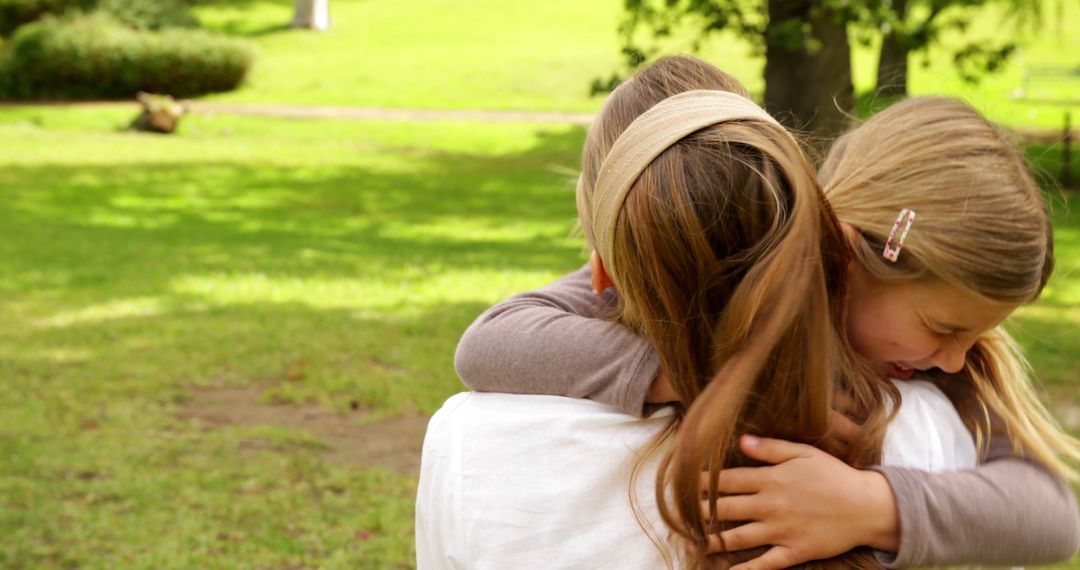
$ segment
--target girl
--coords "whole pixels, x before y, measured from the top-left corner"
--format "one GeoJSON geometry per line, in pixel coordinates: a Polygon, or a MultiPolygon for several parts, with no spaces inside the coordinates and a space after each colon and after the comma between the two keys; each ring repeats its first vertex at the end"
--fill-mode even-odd
{"type": "MultiPolygon", "coordinates": [[[[961,408],[980,442],[985,464],[976,470],[942,474],[892,467],[879,469],[892,489],[885,488],[878,513],[888,536],[874,544],[897,553],[893,566],[968,563],[1012,564],[1045,562],[1072,556],[1080,533],[1075,502],[1061,477],[1073,473],[1059,457],[1077,458],[1077,442],[1062,433],[1033,395],[1022,360],[998,322],[1016,307],[1037,297],[1052,269],[1050,231],[1041,196],[1018,152],[998,130],[964,105],[940,98],[905,102],[878,115],[837,143],[822,169],[821,180],[855,255],[847,270],[849,310],[842,326],[853,347],[885,374],[903,378],[917,375],[938,381],[961,408]],[[904,243],[887,243],[900,211],[915,210],[916,218],[904,243]],[[882,257],[887,245],[896,261],[882,257]]],[[[609,320],[587,319],[626,301],[624,286],[593,300],[588,288],[604,291],[609,283],[601,254],[594,272],[584,269],[539,292],[515,298],[486,312],[465,334],[455,359],[460,376],[473,389],[592,397],[640,416],[646,401],[678,400],[689,407],[697,394],[685,382],[703,370],[668,361],[628,328],[609,320]],[[673,395],[655,378],[671,378],[673,395]]],[[[835,483],[852,479],[841,467],[803,448],[766,440],[760,448],[745,450],[758,459],[789,462],[752,472],[732,468],[718,483],[720,492],[753,494],[722,498],[717,507],[721,513],[739,504],[741,520],[758,521],[722,535],[728,550],[777,544],[757,567],[774,567],[830,556],[868,542],[847,525],[852,513],[834,508],[848,489],[835,483]],[[792,507],[770,518],[766,505],[786,500],[792,507]],[[811,527],[829,529],[821,538],[795,522],[814,516],[811,527]],[[763,485],[761,480],[795,483],[763,485]]],[[[690,58],[673,58],[641,73],[633,82],[650,104],[673,92],[698,87],[736,90],[701,77],[723,77],[716,69],[690,58]],[[670,65],[695,68],[688,85],[671,83],[671,75],[660,71],[670,65]]],[[[588,136],[581,185],[593,180],[616,135],[641,111],[613,96],[588,136]]],[[[623,321],[661,343],[705,344],[714,340],[709,334],[689,334],[679,326],[626,317],[623,321]],[[672,329],[649,334],[648,326],[672,329]]],[[[715,219],[730,224],[730,211],[721,211],[715,219]]],[[[795,280],[799,272],[793,266],[786,275],[795,280]]],[[[730,232],[747,230],[735,223],[730,232]]]]}

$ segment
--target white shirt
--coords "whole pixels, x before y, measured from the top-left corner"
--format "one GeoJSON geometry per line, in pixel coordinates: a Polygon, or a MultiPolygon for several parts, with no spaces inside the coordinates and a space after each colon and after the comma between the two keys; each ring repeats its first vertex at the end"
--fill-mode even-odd
{"type": "MultiPolygon", "coordinates": [[[[637,522],[629,498],[630,473],[641,449],[656,435],[670,411],[645,419],[634,418],[597,402],[551,396],[529,396],[486,393],[462,393],[451,397],[431,419],[424,445],[416,508],[417,570],[452,569],[665,568],[664,558],[637,522]]],[[[884,463],[936,471],[974,467],[977,458],[973,439],[948,399],[934,385],[919,381],[896,382],[902,396],[902,407],[884,439],[884,463]]],[[[646,522],[661,539],[668,536],[656,509],[655,490],[656,456],[639,471],[636,496],[646,522]]]]}

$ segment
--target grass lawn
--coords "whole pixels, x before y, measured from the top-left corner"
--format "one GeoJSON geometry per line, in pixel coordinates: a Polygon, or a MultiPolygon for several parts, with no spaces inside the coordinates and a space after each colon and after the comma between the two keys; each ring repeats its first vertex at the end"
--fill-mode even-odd
{"type": "MultiPolygon", "coordinates": [[[[575,168],[583,135],[581,128],[466,124],[395,124],[190,117],[176,138],[115,131],[129,118],[125,112],[81,109],[1,108],[0,127],[0,320],[0,479],[0,566],[7,568],[411,568],[414,475],[372,455],[351,464],[332,454],[332,434],[198,412],[215,396],[247,389],[259,407],[308,413],[329,410],[357,430],[416,411],[430,412],[460,387],[450,364],[458,335],[481,309],[508,295],[546,282],[582,262],[579,241],[568,236],[574,212],[568,168],[575,168]]],[[[1080,223],[1075,197],[1057,199],[1056,211],[1059,270],[1045,299],[1014,319],[1052,398],[1060,402],[1075,394],[1080,346],[1080,223]]]]}
{"type": "MultiPolygon", "coordinates": [[[[603,99],[588,96],[588,87],[595,76],[605,76],[620,65],[617,32],[623,3],[619,0],[520,2],[477,0],[464,4],[440,0],[411,0],[404,2],[332,0],[333,29],[322,34],[282,29],[291,17],[292,0],[223,0],[198,8],[198,17],[210,28],[250,38],[262,51],[248,85],[236,92],[212,97],[220,100],[265,103],[323,104],[418,108],[596,111],[603,99]]],[[[1080,3],[1044,0],[1044,27],[1037,33],[1025,33],[1020,54],[1001,72],[974,86],[962,82],[953,70],[951,52],[941,49],[932,50],[925,67],[921,56],[912,59],[911,89],[914,94],[943,94],[965,98],[995,120],[1011,125],[1061,129],[1063,108],[1011,100],[1010,95],[1021,85],[1024,66],[1075,66],[1080,40],[1067,24],[1080,19],[1080,3]]],[[[749,46],[727,35],[706,43],[701,55],[743,80],[755,93],[763,91],[763,59],[751,53],[749,46]]],[[[877,50],[872,47],[858,47],[852,56],[857,91],[873,89],[877,50]]],[[[989,13],[975,20],[970,37],[999,41],[1002,29],[1009,29],[997,14],[989,13]]],[[[1080,99],[1080,82],[1032,84],[1032,96],[1080,99]]],[[[689,50],[689,39],[678,35],[666,45],[673,53],[689,50]]],[[[956,45],[956,37],[946,37],[945,45],[956,45]]]]}
{"type": "Polygon", "coordinates": [[[411,566],[414,476],[378,466],[343,465],[325,453],[326,441],[303,431],[210,419],[189,409],[217,389],[255,387],[262,403],[308,403],[304,409],[338,409],[360,426],[408,410],[432,411],[460,386],[452,369],[452,352],[460,332],[482,309],[501,298],[551,279],[579,264],[580,245],[568,237],[573,215],[572,187],[562,169],[576,163],[582,132],[576,127],[298,123],[278,120],[193,118],[175,138],[111,131],[129,117],[123,112],[0,109],[0,320],[0,468],[0,568],[398,568],[411,566]]]}

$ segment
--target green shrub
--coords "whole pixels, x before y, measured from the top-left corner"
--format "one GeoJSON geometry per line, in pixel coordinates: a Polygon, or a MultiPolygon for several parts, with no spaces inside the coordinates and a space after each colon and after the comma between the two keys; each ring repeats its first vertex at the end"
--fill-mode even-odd
{"type": "Polygon", "coordinates": [[[171,27],[184,27],[191,28],[198,27],[199,23],[192,13],[188,5],[176,0],[97,0],[97,10],[107,13],[119,21],[132,27],[147,30],[158,30],[171,27]]]}
{"type": "Polygon", "coordinates": [[[10,59],[7,70],[8,98],[81,99],[133,97],[139,90],[185,97],[234,89],[242,82],[252,63],[253,55],[248,45],[237,40],[199,30],[171,29],[155,32],[134,30],[101,13],[71,18],[48,17],[20,28],[13,36],[6,50],[10,59]]]}
{"type": "Polygon", "coordinates": [[[0,35],[7,36],[20,26],[39,19],[46,15],[60,15],[72,11],[80,11],[92,9],[97,4],[99,0],[0,0],[0,35]]]}
{"type": "Polygon", "coordinates": [[[40,19],[48,15],[64,16],[74,12],[83,12],[98,11],[105,12],[124,24],[140,29],[157,30],[170,27],[198,27],[198,22],[192,13],[189,4],[181,0],[0,0],[0,35],[9,35],[20,26],[40,19]]]}
{"type": "Polygon", "coordinates": [[[11,71],[11,58],[9,54],[0,50],[0,100],[15,98],[14,87],[12,84],[13,80],[13,75],[11,71]]]}

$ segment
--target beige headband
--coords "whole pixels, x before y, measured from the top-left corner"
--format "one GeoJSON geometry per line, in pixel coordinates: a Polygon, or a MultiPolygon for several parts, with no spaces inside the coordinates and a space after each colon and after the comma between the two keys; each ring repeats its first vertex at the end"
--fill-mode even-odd
{"type": "MultiPolygon", "coordinates": [[[[613,250],[616,222],[629,189],[649,164],[665,150],[683,138],[705,127],[724,122],[747,119],[766,121],[781,128],[778,122],[760,107],[748,99],[730,92],[709,90],[695,90],[678,94],[663,100],[635,119],[619,137],[604,160],[595,185],[592,214],[592,233],[607,273],[613,276],[617,275],[613,250]]],[[[579,184],[578,193],[583,191],[579,184]]]]}

